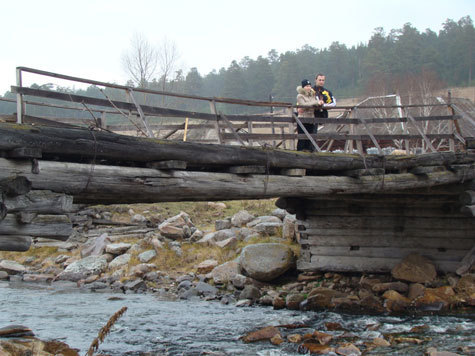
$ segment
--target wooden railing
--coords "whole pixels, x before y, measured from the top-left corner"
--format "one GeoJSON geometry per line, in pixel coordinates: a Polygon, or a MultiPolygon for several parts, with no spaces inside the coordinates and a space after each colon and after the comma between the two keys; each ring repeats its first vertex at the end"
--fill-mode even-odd
{"type": "Polygon", "coordinates": [[[396,101],[397,105],[368,105],[364,101],[354,106],[339,106],[331,111],[339,113],[338,117],[309,119],[299,118],[295,115],[296,106],[290,103],[280,102],[265,102],[216,97],[205,97],[124,86],[23,67],[17,67],[17,85],[12,87],[12,92],[16,93],[17,115],[17,122],[22,123],[28,116],[27,106],[32,105],[86,111],[90,114],[90,119],[72,119],[62,118],[61,122],[120,132],[131,131],[147,136],[168,139],[177,136],[183,140],[212,143],[269,146],[295,150],[295,141],[299,139],[309,139],[317,151],[339,149],[349,152],[356,150],[362,154],[371,146],[381,154],[384,146],[400,147],[407,152],[420,152],[444,150],[456,150],[458,143],[465,144],[464,133],[460,131],[457,120],[464,120],[475,127],[475,121],[451,103],[440,103],[409,105],[402,105],[396,101]],[[113,100],[101,89],[104,99],[55,91],[29,88],[22,86],[24,72],[124,91],[127,101],[113,100]],[[210,113],[174,109],[138,103],[138,93],[209,102],[210,113]],[[217,103],[256,107],[280,108],[278,113],[249,115],[226,114],[217,109],[217,103]],[[445,111],[446,115],[418,116],[411,115],[411,109],[429,107],[445,111]],[[318,123],[320,127],[318,135],[310,135],[305,129],[303,134],[296,134],[296,127],[306,123],[318,123]],[[398,114],[394,117],[376,118],[364,112],[368,110],[396,110],[398,114]],[[107,124],[107,115],[118,115],[127,119],[125,124],[107,124]],[[28,100],[24,97],[55,99],[69,104],[61,105],[28,100]],[[157,117],[164,121],[158,124],[150,120],[157,117]],[[192,136],[191,132],[199,132],[192,136]]]}

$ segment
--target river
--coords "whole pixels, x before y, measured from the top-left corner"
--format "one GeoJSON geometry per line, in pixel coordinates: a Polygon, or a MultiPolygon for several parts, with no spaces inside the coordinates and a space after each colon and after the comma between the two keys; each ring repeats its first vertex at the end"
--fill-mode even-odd
{"type": "MultiPolygon", "coordinates": [[[[36,284],[0,282],[0,327],[15,324],[20,324],[31,328],[37,337],[44,340],[58,339],[79,350],[83,356],[100,328],[105,325],[110,317],[121,308],[125,306],[129,309],[116,323],[100,347],[99,352],[116,356],[203,355],[207,352],[228,355],[251,355],[270,356],[299,355],[296,344],[286,343],[276,346],[266,342],[245,344],[239,338],[248,332],[264,326],[300,323],[308,324],[310,333],[315,329],[326,332],[324,324],[328,322],[338,322],[349,332],[357,337],[352,341],[357,345],[388,333],[407,333],[413,326],[428,325],[429,329],[422,334],[404,334],[426,340],[420,345],[403,343],[395,347],[374,349],[365,355],[421,355],[430,345],[440,350],[458,352],[459,347],[475,348],[475,316],[434,316],[412,317],[348,315],[329,312],[305,312],[285,310],[274,310],[269,307],[245,307],[239,308],[214,301],[176,301],[162,300],[151,294],[128,294],[124,295],[105,292],[96,293],[75,288],[54,287],[36,284]],[[369,331],[366,325],[381,324],[377,331],[369,331]]],[[[304,333],[305,329],[297,329],[290,332],[304,333]]],[[[343,331],[329,332],[335,336],[343,331]]]]}

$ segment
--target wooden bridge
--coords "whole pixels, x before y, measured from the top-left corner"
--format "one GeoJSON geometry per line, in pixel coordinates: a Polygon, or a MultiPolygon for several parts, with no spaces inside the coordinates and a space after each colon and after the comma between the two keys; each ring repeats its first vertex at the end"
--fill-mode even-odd
{"type": "Polygon", "coordinates": [[[389,270],[407,254],[415,252],[431,258],[442,272],[471,268],[475,236],[475,157],[473,136],[475,124],[471,113],[447,98],[429,104],[403,105],[397,102],[391,105],[341,107],[337,109],[339,118],[317,119],[324,128],[317,135],[295,134],[295,127],[305,122],[294,116],[292,104],[285,103],[256,102],[223,98],[207,98],[124,87],[25,68],[19,68],[19,83],[11,89],[17,93],[17,114],[12,123],[0,123],[0,186],[2,190],[0,233],[0,250],[24,250],[29,248],[32,237],[67,239],[72,230],[68,215],[74,211],[74,204],[121,203],[278,198],[276,205],[298,215],[301,249],[298,268],[302,270],[366,271],[378,272],[389,270]],[[22,70],[127,91],[130,101],[113,100],[106,95],[103,99],[21,87],[22,70]],[[81,120],[82,127],[74,127],[58,119],[28,116],[28,105],[66,105],[37,102],[29,98],[46,98],[81,104],[91,117],[88,123],[81,120]],[[211,113],[190,112],[139,103],[135,92],[178,97],[209,102],[211,113]],[[263,107],[284,108],[280,113],[253,115],[225,115],[217,109],[217,103],[263,107]],[[114,125],[106,125],[105,112],[115,112],[132,122],[137,131],[148,137],[134,137],[110,132],[114,125]],[[319,152],[311,153],[292,151],[294,140],[308,138],[319,152]],[[405,150],[405,155],[387,155],[384,148],[390,145],[405,150]],[[378,118],[368,114],[375,111],[398,112],[399,116],[378,118]],[[422,117],[413,113],[421,108],[431,108],[432,115],[422,117]],[[174,124],[153,123],[157,116],[174,124]],[[190,123],[191,119],[201,121],[205,124],[190,123]],[[191,135],[191,128],[200,134],[191,135]],[[184,123],[175,122],[179,116],[184,123]]]}

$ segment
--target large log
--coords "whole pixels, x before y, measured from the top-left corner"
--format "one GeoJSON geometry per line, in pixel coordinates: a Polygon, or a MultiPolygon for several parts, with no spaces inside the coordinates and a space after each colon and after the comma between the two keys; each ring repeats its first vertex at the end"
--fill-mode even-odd
{"type": "Polygon", "coordinates": [[[93,131],[79,128],[75,129],[40,126],[19,125],[4,123],[0,123],[0,149],[7,152],[20,147],[38,148],[45,154],[67,157],[98,159],[104,159],[116,161],[133,161],[146,163],[154,161],[175,160],[187,162],[187,167],[205,166],[209,167],[218,166],[232,166],[259,165],[271,168],[302,168],[312,170],[348,170],[368,168],[403,169],[423,165],[444,165],[473,162],[475,155],[465,154],[456,154],[452,152],[440,152],[415,156],[386,156],[368,155],[364,157],[357,155],[329,153],[311,153],[264,148],[214,145],[185,142],[176,142],[154,139],[146,139],[105,132],[93,131]]]}
{"type": "Polygon", "coordinates": [[[42,189],[65,193],[74,196],[76,202],[126,203],[179,201],[260,199],[278,197],[311,197],[315,195],[328,194],[382,193],[402,191],[406,189],[428,187],[455,183],[475,177],[475,171],[472,167],[454,172],[434,172],[422,177],[407,173],[403,174],[389,174],[381,176],[368,176],[357,179],[337,176],[316,176],[294,177],[267,175],[255,175],[243,176],[225,173],[178,171],[162,171],[153,169],[95,165],[37,160],[36,174],[31,173],[31,163],[16,161],[0,158],[0,178],[5,175],[20,174],[31,180],[34,189],[42,189]]]}
{"type": "Polygon", "coordinates": [[[8,214],[0,224],[0,235],[15,235],[41,237],[54,239],[64,241],[66,241],[73,232],[72,225],[69,218],[64,215],[39,215],[33,218],[30,223],[25,224],[18,221],[16,214],[8,214]]]}
{"type": "Polygon", "coordinates": [[[26,251],[30,248],[32,241],[32,236],[14,235],[0,235],[0,251],[15,251],[22,252],[26,251]]]}
{"type": "Polygon", "coordinates": [[[46,190],[33,190],[24,195],[20,195],[15,197],[7,198],[3,201],[10,213],[13,213],[21,211],[26,212],[34,212],[40,214],[63,214],[73,212],[73,197],[61,193],[57,193],[46,190]]]}

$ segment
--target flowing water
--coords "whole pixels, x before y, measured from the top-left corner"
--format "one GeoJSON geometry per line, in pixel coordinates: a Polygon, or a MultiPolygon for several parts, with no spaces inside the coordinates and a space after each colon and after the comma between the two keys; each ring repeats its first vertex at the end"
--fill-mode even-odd
{"type": "MultiPolygon", "coordinates": [[[[311,333],[314,329],[336,335],[342,335],[342,331],[327,332],[324,325],[328,322],[338,322],[349,332],[355,336],[352,341],[356,346],[387,333],[407,333],[414,326],[429,325],[423,334],[405,334],[425,341],[420,345],[405,343],[389,348],[378,348],[365,354],[370,355],[421,355],[429,347],[460,353],[460,347],[475,349],[475,315],[407,317],[350,315],[327,312],[305,312],[273,309],[269,307],[249,307],[239,308],[214,301],[167,301],[150,294],[125,294],[83,292],[79,290],[21,283],[0,282],[0,327],[18,323],[31,328],[37,337],[43,340],[58,339],[79,350],[83,356],[100,329],[114,313],[125,306],[129,309],[115,324],[98,351],[104,354],[117,356],[128,355],[203,355],[207,354],[228,355],[256,355],[267,356],[299,355],[296,344],[284,343],[277,347],[267,342],[245,344],[239,338],[248,332],[265,326],[286,324],[305,323],[311,333]],[[376,331],[369,331],[367,325],[382,324],[376,331]]],[[[297,329],[288,332],[304,334],[305,329],[297,329]]]]}

